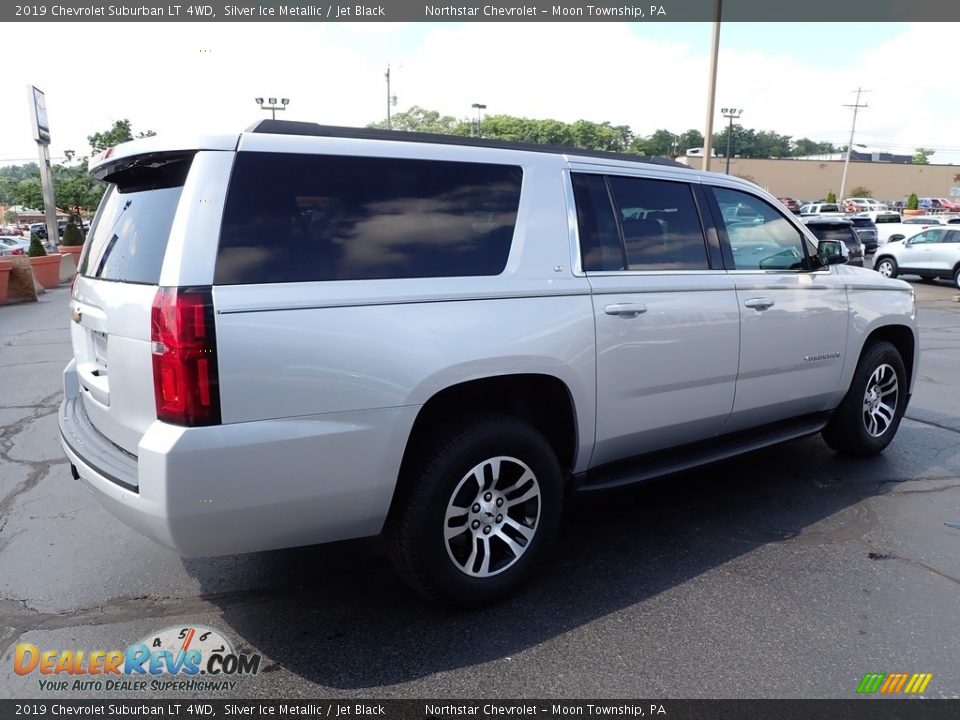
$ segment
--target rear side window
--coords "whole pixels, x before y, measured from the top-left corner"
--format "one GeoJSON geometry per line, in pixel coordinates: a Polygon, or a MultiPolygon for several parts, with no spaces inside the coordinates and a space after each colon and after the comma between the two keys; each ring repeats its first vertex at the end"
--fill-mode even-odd
{"type": "Polygon", "coordinates": [[[809,228],[819,240],[826,241],[841,242],[848,245],[857,245],[860,239],[851,230],[851,226],[812,225],[808,225],[809,228]]]}
{"type": "Polygon", "coordinates": [[[621,270],[650,271],[700,270],[709,268],[705,238],[691,188],[687,183],[634,177],[575,174],[572,178],[577,209],[583,267],[587,271],[621,270]]]}
{"type": "Polygon", "coordinates": [[[192,156],[154,157],[143,158],[143,166],[131,165],[115,172],[105,178],[110,184],[91,227],[79,270],[84,277],[141,284],[158,284],[170,231],[192,156]]]}
{"type": "Polygon", "coordinates": [[[522,178],[522,168],[504,165],[384,158],[264,153],[238,153],[224,212],[215,276],[215,284],[276,283],[314,281],[499,275],[507,262],[516,221],[522,178]]]}

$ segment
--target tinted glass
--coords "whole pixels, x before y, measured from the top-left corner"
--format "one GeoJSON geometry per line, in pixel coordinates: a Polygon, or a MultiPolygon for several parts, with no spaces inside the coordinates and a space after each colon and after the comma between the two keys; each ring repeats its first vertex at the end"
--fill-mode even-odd
{"type": "Polygon", "coordinates": [[[805,255],[803,236],[782,213],[762,199],[739,191],[714,187],[712,191],[720,208],[721,215],[733,254],[734,269],[794,270],[803,268],[805,255]]]}
{"type": "Polygon", "coordinates": [[[960,231],[955,230],[951,230],[946,233],[943,242],[948,243],[955,244],[960,243],[960,231]]]}
{"type": "Polygon", "coordinates": [[[625,263],[616,220],[604,176],[574,173],[572,177],[574,193],[577,209],[582,264],[585,271],[601,271],[624,270],[625,263]]]}
{"type": "Polygon", "coordinates": [[[215,275],[216,284],[496,275],[503,271],[510,250],[519,201],[522,173],[518,166],[379,158],[261,153],[240,153],[237,157],[225,208],[215,275]]]}
{"type": "Polygon", "coordinates": [[[610,177],[608,182],[620,216],[627,267],[631,270],[696,270],[709,268],[705,240],[697,208],[690,187],[685,183],[636,178],[610,177]]]}
{"type": "Polygon", "coordinates": [[[83,276],[134,283],[158,284],[169,233],[183,187],[176,187],[125,193],[113,184],[107,191],[90,232],[79,271],[83,276]]]}
{"type": "Polygon", "coordinates": [[[860,244],[859,239],[856,234],[851,232],[851,228],[847,226],[813,225],[808,225],[809,229],[814,233],[819,240],[841,242],[849,246],[856,246],[860,244]]]}

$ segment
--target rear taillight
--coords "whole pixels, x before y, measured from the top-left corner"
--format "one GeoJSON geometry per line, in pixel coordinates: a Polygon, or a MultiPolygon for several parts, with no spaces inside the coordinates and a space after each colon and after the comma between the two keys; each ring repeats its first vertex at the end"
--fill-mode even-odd
{"type": "Polygon", "coordinates": [[[158,420],[186,426],[216,425],[221,421],[215,330],[212,292],[210,287],[183,287],[179,288],[161,288],[157,291],[152,308],[151,337],[155,399],[158,420]]]}

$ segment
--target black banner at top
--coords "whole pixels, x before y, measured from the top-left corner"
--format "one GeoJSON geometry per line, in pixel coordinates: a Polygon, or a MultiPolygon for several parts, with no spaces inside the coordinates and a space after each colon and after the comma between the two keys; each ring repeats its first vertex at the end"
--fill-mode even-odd
{"type": "Polygon", "coordinates": [[[739,22],[940,22],[960,20],[960,3],[935,0],[807,0],[801,2],[784,2],[780,0],[665,0],[637,2],[609,0],[538,2],[531,0],[484,2],[401,0],[385,0],[381,3],[322,2],[277,0],[210,2],[203,0],[194,4],[133,0],[125,2],[100,2],[96,0],[65,0],[58,2],[40,1],[31,3],[4,5],[0,8],[0,22],[94,22],[117,21],[182,22],[591,22],[683,22],[716,20],[739,22]]]}
{"type": "Polygon", "coordinates": [[[151,700],[62,700],[44,698],[31,700],[0,700],[0,719],[17,718],[108,717],[112,718],[155,717],[195,720],[199,718],[296,718],[300,720],[493,720],[556,720],[574,717],[585,720],[831,720],[954,720],[960,711],[960,700],[882,699],[845,700],[566,700],[452,700],[448,699],[400,700],[339,699],[263,700],[181,699],[151,700]]]}

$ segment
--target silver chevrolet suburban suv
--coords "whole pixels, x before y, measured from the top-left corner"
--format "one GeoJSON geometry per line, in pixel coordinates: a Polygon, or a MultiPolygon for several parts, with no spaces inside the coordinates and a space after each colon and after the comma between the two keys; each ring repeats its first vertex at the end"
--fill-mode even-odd
{"type": "Polygon", "coordinates": [[[692,170],[667,161],[553,148],[265,120],[245,132],[175,141],[155,136],[120,145],[93,159],[91,173],[110,184],[88,237],[70,300],[73,359],[66,368],[59,420],[62,444],[74,472],[112,513],[133,528],[186,556],[240,553],[382,534],[402,576],[423,595],[449,605],[479,605],[503,597],[542,564],[569,494],[633,483],[819,432],[836,451],[862,457],[882,452],[898,430],[916,376],[919,347],[911,286],[847,264],[840,243],[820,242],[770,195],[742,179],[692,170]]]}

